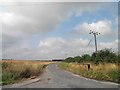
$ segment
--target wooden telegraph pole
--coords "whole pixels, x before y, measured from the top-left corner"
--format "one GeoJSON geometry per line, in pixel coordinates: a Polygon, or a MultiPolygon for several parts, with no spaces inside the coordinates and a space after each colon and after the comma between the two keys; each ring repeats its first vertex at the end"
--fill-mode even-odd
{"type": "Polygon", "coordinates": [[[90,30],[90,33],[88,34],[93,34],[95,42],[95,50],[97,54],[97,41],[96,36],[100,34],[100,33],[90,30]]]}

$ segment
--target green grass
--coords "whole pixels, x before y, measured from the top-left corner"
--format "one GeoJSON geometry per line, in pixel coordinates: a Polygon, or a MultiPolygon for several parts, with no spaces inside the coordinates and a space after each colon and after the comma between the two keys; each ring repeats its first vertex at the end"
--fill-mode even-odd
{"type": "Polygon", "coordinates": [[[2,85],[2,64],[0,62],[0,85],[2,85]]]}
{"type": "Polygon", "coordinates": [[[16,82],[16,81],[20,79],[19,75],[20,77],[20,74],[16,72],[13,73],[12,71],[11,73],[9,72],[10,73],[4,72],[2,75],[2,83],[3,85],[12,84],[16,82]]]}
{"type": "Polygon", "coordinates": [[[81,76],[93,79],[102,80],[110,81],[119,83],[120,82],[119,78],[120,80],[120,69],[119,71],[116,67],[118,66],[112,67],[110,65],[106,66],[101,66],[103,65],[99,66],[92,66],[96,69],[89,70],[89,72],[86,68],[82,67],[84,66],[79,64],[73,63],[67,63],[63,62],[58,65],[58,66],[63,69],[67,70],[74,73],[75,74],[81,75],[81,76]],[[108,68],[105,68],[106,67],[108,68]]]}
{"type": "Polygon", "coordinates": [[[120,83],[120,69],[119,71],[117,70],[113,71],[112,71],[108,73],[107,73],[112,79],[113,81],[118,82],[120,83]]]}

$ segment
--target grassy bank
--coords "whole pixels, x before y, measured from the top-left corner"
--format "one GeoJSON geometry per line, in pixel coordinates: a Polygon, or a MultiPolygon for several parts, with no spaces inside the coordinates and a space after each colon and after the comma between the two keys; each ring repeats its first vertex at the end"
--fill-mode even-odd
{"type": "Polygon", "coordinates": [[[22,80],[29,78],[34,78],[42,73],[42,72],[46,65],[47,65],[53,62],[47,62],[33,61],[17,61],[13,60],[9,61],[11,60],[7,61],[9,60],[5,60],[0,62],[2,66],[2,84],[5,85],[14,83],[19,81],[22,80]]]}
{"type": "Polygon", "coordinates": [[[96,65],[92,63],[89,64],[91,64],[91,68],[88,72],[87,66],[83,65],[83,63],[77,64],[79,63],[67,63],[63,62],[58,65],[60,68],[61,68],[69,71],[82,76],[85,77],[93,79],[102,80],[110,81],[115,82],[120,82],[119,78],[120,80],[120,69],[119,69],[117,64],[115,64],[107,63],[103,65],[103,64],[96,65]]]}

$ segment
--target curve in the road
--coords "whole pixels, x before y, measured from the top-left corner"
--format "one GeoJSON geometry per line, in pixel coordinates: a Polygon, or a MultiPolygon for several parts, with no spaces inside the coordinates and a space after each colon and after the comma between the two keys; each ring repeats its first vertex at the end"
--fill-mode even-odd
{"type": "Polygon", "coordinates": [[[48,66],[47,69],[49,74],[53,80],[53,81],[57,83],[58,86],[70,88],[118,88],[118,84],[109,82],[105,82],[89,79],[78,76],[76,76],[76,75],[64,70],[58,68],[57,65],[58,64],[52,64],[48,66]]]}
{"type": "Polygon", "coordinates": [[[52,64],[48,65],[45,72],[39,77],[38,76],[38,81],[36,81],[32,83],[17,84],[17,85],[15,84],[11,86],[7,87],[9,88],[10,87],[15,88],[13,87],[18,88],[118,88],[118,84],[109,82],[104,82],[90,79],[84,78],[80,76],[73,74],[72,73],[61,69],[57,67],[57,64],[52,64]]]}

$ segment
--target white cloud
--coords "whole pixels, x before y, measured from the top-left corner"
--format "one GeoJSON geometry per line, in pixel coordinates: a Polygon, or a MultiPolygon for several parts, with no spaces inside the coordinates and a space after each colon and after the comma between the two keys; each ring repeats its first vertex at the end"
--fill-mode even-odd
{"type": "MultiPolygon", "coordinates": [[[[86,39],[79,38],[75,39],[66,40],[62,38],[49,38],[47,39],[46,39],[42,41],[40,41],[39,45],[40,51],[43,51],[45,55],[45,53],[47,53],[46,56],[46,58],[48,54],[52,55],[50,56],[54,58],[55,57],[58,55],[60,55],[62,59],[63,56],[64,58],[64,56],[67,52],[68,56],[72,56],[81,55],[86,53],[90,53],[90,54],[94,52],[95,51],[94,44],[95,43],[90,43],[92,44],[88,46],[89,41],[86,39]]],[[[112,50],[116,51],[114,52],[118,51],[118,40],[113,40],[115,41],[107,42],[99,42],[98,45],[98,50],[104,49],[106,48],[110,48],[108,49],[112,48],[112,50]]]]}
{"type": "Polygon", "coordinates": [[[39,44],[39,48],[42,49],[53,50],[51,49],[56,50],[58,50],[64,48],[64,49],[67,48],[65,49],[69,48],[68,51],[71,47],[71,49],[76,49],[77,47],[77,49],[81,47],[86,47],[88,44],[88,40],[80,38],[79,40],[79,38],[67,40],[64,39],[59,37],[55,38],[56,37],[52,38],[48,38],[44,40],[41,40],[39,44]]]}
{"type": "MultiPolygon", "coordinates": [[[[63,39],[65,38],[57,37],[41,39],[40,40],[38,47],[32,48],[30,46],[25,40],[26,38],[28,39],[32,37],[33,35],[37,35],[41,36],[45,33],[50,32],[56,28],[58,26],[64,21],[69,19],[73,15],[77,16],[82,14],[83,11],[86,11],[91,12],[100,8],[102,4],[86,3],[5,3],[8,4],[12,4],[10,5],[12,6],[7,5],[1,8],[0,14],[2,17],[3,29],[2,34],[3,39],[2,43],[3,47],[2,46],[3,52],[3,58],[25,59],[46,59],[59,58],[63,58],[66,52],[70,56],[74,56],[89,52],[89,53],[94,51],[94,46],[92,45],[89,47],[87,47],[88,41],[87,39],[77,38],[73,38],[69,40],[63,39]],[[28,5],[30,4],[39,4],[37,5],[28,5]]],[[[83,24],[75,28],[76,29],[82,29],[80,30],[84,32],[83,33],[88,31],[88,25],[90,25],[94,27],[99,31],[105,35],[111,32],[111,21],[105,20],[101,20],[101,21],[90,23],[92,24],[87,23],[83,23],[83,24]]]]}
{"type": "Polygon", "coordinates": [[[14,14],[15,13],[2,13],[2,17],[1,18],[3,27],[2,34],[3,32],[3,36],[4,34],[10,36],[14,37],[18,37],[22,35],[22,31],[21,33],[20,29],[17,29],[22,27],[21,26],[21,25],[25,20],[26,22],[26,18],[22,16],[14,14]],[[16,26],[17,28],[15,28],[16,26]]]}
{"type": "Polygon", "coordinates": [[[39,48],[40,52],[41,52],[45,54],[46,54],[46,58],[49,53],[53,59],[54,58],[58,56],[59,57],[63,58],[66,53],[69,55],[73,56],[82,54],[84,50],[82,49],[85,49],[86,46],[87,48],[88,40],[80,38],[81,39],[72,39],[68,40],[58,37],[56,38],[48,38],[44,40],[41,40],[39,44],[39,48]]]}
{"type": "MultiPolygon", "coordinates": [[[[86,48],[84,47],[87,47],[88,41],[88,40],[80,38],[81,39],[73,39],[67,40],[60,37],[54,37],[50,38],[47,38],[42,40],[41,39],[37,48],[33,48],[29,47],[29,45],[24,42],[20,43],[22,44],[18,44],[15,46],[11,46],[13,47],[9,48],[3,52],[3,57],[8,58],[6,57],[17,59],[46,59],[61,58],[65,58],[65,55],[67,52],[68,56],[74,56],[79,55],[85,53],[86,48]]],[[[88,49],[89,53],[90,52],[89,50],[91,49],[88,49]]]]}
{"type": "MultiPolygon", "coordinates": [[[[88,53],[90,54],[95,51],[94,44],[94,42],[92,42],[88,47],[89,40],[87,39],[78,38],[74,39],[75,38],[68,40],[64,39],[60,37],[51,37],[53,38],[48,38],[40,40],[40,41],[37,48],[31,48],[28,44],[24,42],[17,46],[14,46],[8,49],[4,52],[3,53],[3,57],[4,57],[8,58],[6,57],[17,59],[42,59],[40,60],[48,59],[48,60],[56,58],[65,58],[67,53],[68,58],[70,56],[75,56],[84,54],[88,53]]],[[[118,47],[118,40],[113,40],[115,41],[107,42],[102,42],[98,43],[98,50],[106,48],[112,48],[112,50],[117,51],[118,47]]]]}
{"type": "Polygon", "coordinates": [[[41,35],[47,32],[49,32],[53,30],[62,22],[68,19],[74,14],[76,15],[81,14],[85,10],[90,12],[95,10],[98,9],[101,4],[95,5],[97,4],[91,3],[90,2],[89,7],[87,6],[86,8],[86,4],[88,4],[89,3],[33,3],[31,2],[27,3],[9,2],[10,3],[6,3],[2,4],[7,6],[3,7],[0,7],[0,14],[2,17],[3,29],[2,34],[3,32],[3,45],[7,46],[8,47],[13,46],[13,44],[15,44],[19,42],[21,42],[21,40],[32,36],[35,35],[41,35]],[[8,6],[6,5],[9,4],[8,6]],[[31,5],[32,4],[34,5],[31,5]],[[9,6],[10,5],[12,6],[9,6]],[[95,7],[97,8],[94,8],[95,7]]]}
{"type": "Polygon", "coordinates": [[[48,38],[44,40],[41,40],[39,44],[40,49],[52,50],[56,50],[57,48],[57,50],[62,48],[62,46],[63,48],[66,43],[66,41],[64,39],[60,38],[48,38]]]}
{"type": "Polygon", "coordinates": [[[101,42],[97,45],[101,48],[99,49],[110,48],[115,51],[118,51],[118,40],[115,40],[111,42],[101,42]]]}
{"type": "Polygon", "coordinates": [[[83,34],[91,32],[90,31],[90,30],[99,32],[100,33],[102,34],[100,35],[108,35],[112,33],[112,24],[110,20],[100,20],[100,21],[89,23],[85,22],[82,24],[78,24],[80,25],[75,26],[73,30],[75,31],[73,32],[76,32],[80,34],[83,34]]]}
{"type": "Polygon", "coordinates": [[[76,39],[72,39],[67,42],[69,47],[73,49],[77,49],[75,50],[80,49],[86,47],[87,47],[89,41],[86,39],[78,38],[74,38],[76,39]]]}
{"type": "Polygon", "coordinates": [[[6,12],[7,13],[1,13],[3,14],[2,17],[3,23],[11,26],[14,26],[19,23],[23,22],[23,21],[25,18],[19,15],[15,15],[14,13],[10,13],[6,12]]]}

